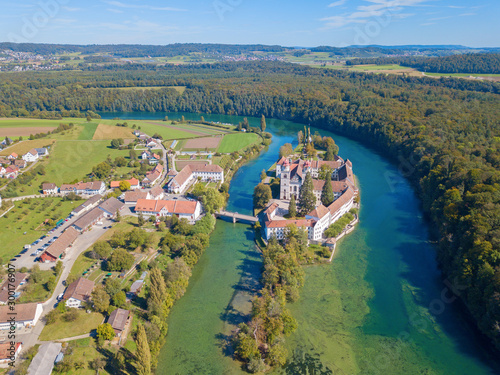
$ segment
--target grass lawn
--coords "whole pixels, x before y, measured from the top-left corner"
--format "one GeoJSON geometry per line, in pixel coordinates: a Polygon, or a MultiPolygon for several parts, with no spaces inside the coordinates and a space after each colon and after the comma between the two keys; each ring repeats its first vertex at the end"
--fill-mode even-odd
{"type": "Polygon", "coordinates": [[[69,201],[63,202],[61,198],[37,198],[16,202],[14,208],[4,216],[0,218],[0,227],[4,229],[0,233],[0,244],[1,242],[0,253],[1,263],[4,263],[22,250],[24,245],[29,244],[46,233],[50,228],[46,227],[40,230],[36,230],[45,219],[52,218],[57,220],[65,217],[77,206],[82,202],[76,201],[72,203],[69,201]]]}
{"type": "Polygon", "coordinates": [[[240,150],[246,147],[256,143],[260,141],[260,137],[254,133],[235,133],[233,134],[229,134],[224,136],[218,148],[218,152],[223,153],[229,153],[240,150]]]}
{"type": "MultiPolygon", "coordinates": [[[[14,152],[21,156],[23,155],[33,148],[41,148],[46,146],[49,147],[56,141],[53,139],[42,138],[44,139],[28,140],[22,141],[12,145],[5,149],[0,152],[0,155],[7,156],[14,152]]],[[[50,149],[49,152],[50,155],[50,149]]]]}
{"type": "Polygon", "coordinates": [[[84,118],[74,118],[54,120],[39,119],[27,118],[2,118],[0,121],[0,128],[7,127],[57,127],[62,123],[67,123],[71,122],[76,123],[81,123],[87,120],[84,118]]]}
{"type": "Polygon", "coordinates": [[[85,256],[85,252],[81,254],[80,254],[76,261],[75,262],[70,272],[69,276],[74,276],[78,277],[82,276],[83,272],[90,268],[93,264],[98,263],[95,259],[91,259],[85,256]]]}
{"type": "Polygon", "coordinates": [[[51,324],[45,326],[40,336],[40,341],[48,341],[60,339],[82,335],[88,333],[97,328],[98,325],[101,324],[104,318],[102,314],[93,312],[94,313],[87,314],[84,309],[77,309],[78,313],[77,319],[71,322],[67,322],[61,317],[58,318],[55,323],[51,324]]]}
{"type": "Polygon", "coordinates": [[[500,78],[500,74],[486,74],[466,73],[431,73],[425,72],[425,75],[429,76],[438,77],[471,77],[469,76],[475,77],[496,78],[500,78]]]}
{"type": "Polygon", "coordinates": [[[83,129],[80,134],[78,138],[80,140],[92,140],[96,131],[98,124],[97,123],[89,122],[90,123],[83,124],[80,126],[84,128],[83,129]]]}
{"type": "Polygon", "coordinates": [[[44,285],[48,281],[50,277],[55,275],[53,270],[46,270],[44,271],[40,271],[41,276],[41,280],[35,283],[28,282],[25,286],[23,291],[19,299],[19,303],[43,302],[50,298],[54,290],[47,290],[44,285]]]}
{"type": "Polygon", "coordinates": [[[64,183],[69,183],[75,180],[79,180],[83,178],[92,171],[92,168],[106,159],[108,155],[113,159],[120,155],[128,158],[129,150],[118,150],[110,148],[110,141],[105,140],[97,141],[66,141],[60,140],[51,148],[51,154],[45,168],[46,174],[42,176],[37,176],[31,183],[31,187],[25,187],[23,195],[39,193],[39,186],[44,181],[49,181],[55,183],[59,186],[64,183]]]}
{"type": "MultiPolygon", "coordinates": [[[[184,128],[176,128],[175,129],[176,125],[170,125],[173,127],[166,127],[161,125],[166,125],[170,126],[168,122],[159,122],[155,123],[154,121],[148,122],[141,121],[143,122],[136,124],[141,127],[141,131],[151,136],[157,133],[162,136],[163,140],[183,139],[199,137],[201,134],[195,134],[191,132],[184,128]]],[[[131,121],[130,120],[129,125],[131,121]]]]}
{"type": "MultiPolygon", "coordinates": [[[[73,368],[64,374],[71,375],[95,375],[97,371],[91,368],[90,364],[93,360],[97,358],[106,359],[104,354],[99,352],[96,347],[95,340],[90,338],[85,338],[83,339],[75,340],[68,343],[71,353],[64,355],[74,360],[74,363],[81,363],[84,365],[80,368],[73,368]]],[[[110,373],[103,369],[99,370],[99,375],[106,375],[110,373]]]]}
{"type": "Polygon", "coordinates": [[[355,70],[366,71],[387,70],[396,70],[413,69],[411,68],[410,68],[395,64],[381,65],[371,65],[368,64],[364,65],[356,65],[351,67],[350,69],[355,70]]]}

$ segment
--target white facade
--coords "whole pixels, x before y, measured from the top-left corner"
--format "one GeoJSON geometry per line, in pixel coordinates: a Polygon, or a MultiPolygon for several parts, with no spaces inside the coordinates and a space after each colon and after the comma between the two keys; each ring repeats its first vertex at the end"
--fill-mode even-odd
{"type": "Polygon", "coordinates": [[[22,156],[22,159],[26,161],[27,162],[34,162],[38,160],[39,158],[39,156],[37,152],[34,153],[34,154],[30,152],[28,152],[22,156]]]}
{"type": "Polygon", "coordinates": [[[65,305],[70,308],[78,308],[82,306],[83,301],[81,301],[75,298],[71,297],[72,298],[67,299],[65,305]]]}

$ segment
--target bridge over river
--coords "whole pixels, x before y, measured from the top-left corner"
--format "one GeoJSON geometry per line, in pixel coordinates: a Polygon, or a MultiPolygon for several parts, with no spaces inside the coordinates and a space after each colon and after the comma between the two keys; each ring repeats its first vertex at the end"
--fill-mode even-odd
{"type": "Polygon", "coordinates": [[[253,216],[241,214],[236,212],[231,212],[222,210],[214,214],[216,217],[221,218],[232,219],[233,223],[239,222],[243,222],[253,224],[257,222],[258,218],[253,216]]]}

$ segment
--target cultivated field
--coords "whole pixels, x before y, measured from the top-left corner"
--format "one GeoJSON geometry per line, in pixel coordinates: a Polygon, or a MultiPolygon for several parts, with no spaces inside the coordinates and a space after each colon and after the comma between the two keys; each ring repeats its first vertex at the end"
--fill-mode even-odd
{"type": "Polygon", "coordinates": [[[229,134],[224,137],[221,142],[218,148],[218,152],[223,153],[229,153],[243,149],[247,147],[260,141],[260,137],[254,133],[235,133],[233,134],[229,134]]]}
{"type": "MultiPolygon", "coordinates": [[[[21,156],[26,153],[33,148],[49,147],[56,141],[52,139],[43,138],[45,139],[28,140],[19,142],[0,151],[0,156],[7,156],[14,152],[21,156]]],[[[50,150],[49,153],[50,156],[50,150]]]]}
{"type": "Polygon", "coordinates": [[[131,129],[127,127],[121,127],[103,124],[99,124],[93,135],[93,139],[96,140],[114,139],[117,138],[127,139],[136,138],[133,134],[131,129]]]}
{"type": "Polygon", "coordinates": [[[78,138],[80,140],[92,140],[95,132],[99,124],[90,122],[83,125],[82,126],[83,128],[78,138]]]}
{"type": "MultiPolygon", "coordinates": [[[[183,150],[187,151],[192,150],[203,150],[207,148],[213,150],[215,150],[218,146],[222,139],[222,137],[207,137],[203,138],[196,138],[187,140],[183,148],[183,150]]],[[[226,137],[228,136],[227,134],[226,137]]]]}

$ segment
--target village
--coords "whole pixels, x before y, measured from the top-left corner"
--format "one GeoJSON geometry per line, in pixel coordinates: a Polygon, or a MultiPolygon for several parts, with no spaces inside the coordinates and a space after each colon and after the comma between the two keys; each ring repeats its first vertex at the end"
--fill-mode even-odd
{"type": "MultiPolygon", "coordinates": [[[[79,327],[85,332],[74,339],[90,337],[92,331],[105,327],[111,330],[108,338],[113,345],[125,345],[132,326],[132,312],[125,308],[117,307],[104,318],[95,312],[95,296],[97,285],[108,285],[113,278],[127,286],[124,302],[114,304],[125,307],[144,294],[143,285],[148,276],[147,268],[139,272],[138,268],[140,264],[154,260],[160,250],[145,254],[134,254],[133,260],[116,272],[102,272],[94,265],[78,274],[74,272],[89,250],[117,226],[138,221],[150,223],[151,228],[157,227],[164,218],[173,217],[193,225],[207,214],[200,201],[185,194],[197,183],[219,187],[224,181],[224,169],[220,166],[207,163],[182,163],[180,171],[176,171],[175,152],[164,147],[162,141],[137,130],[133,132],[143,149],[140,153],[141,162],[152,167],[141,180],[134,178],[112,181],[97,180],[60,184],[44,181],[38,195],[16,198],[18,202],[40,199],[62,198],[68,200],[83,199],[82,203],[75,207],[67,217],[56,222],[50,230],[32,243],[27,245],[9,262],[8,275],[0,289],[0,341],[0,367],[8,367],[20,354],[36,345],[41,345],[29,368],[29,373],[50,374],[54,365],[63,360],[64,356],[63,342],[71,337],[59,337],[55,340],[42,340],[50,328],[51,315],[56,311],[86,310],[89,318],[98,315],[98,320],[90,326],[79,327]],[[38,270],[50,273],[54,270],[56,277],[47,300],[40,302],[20,303],[36,281],[33,276],[33,266],[38,270]],[[16,342],[13,348],[7,336],[15,332],[16,342]],[[16,315],[12,324],[12,310],[16,315]]],[[[0,175],[10,179],[16,179],[23,169],[28,169],[50,154],[47,148],[30,149],[23,156],[12,153],[1,161],[0,175]]],[[[5,140],[8,146],[13,140],[5,140]]]]}

